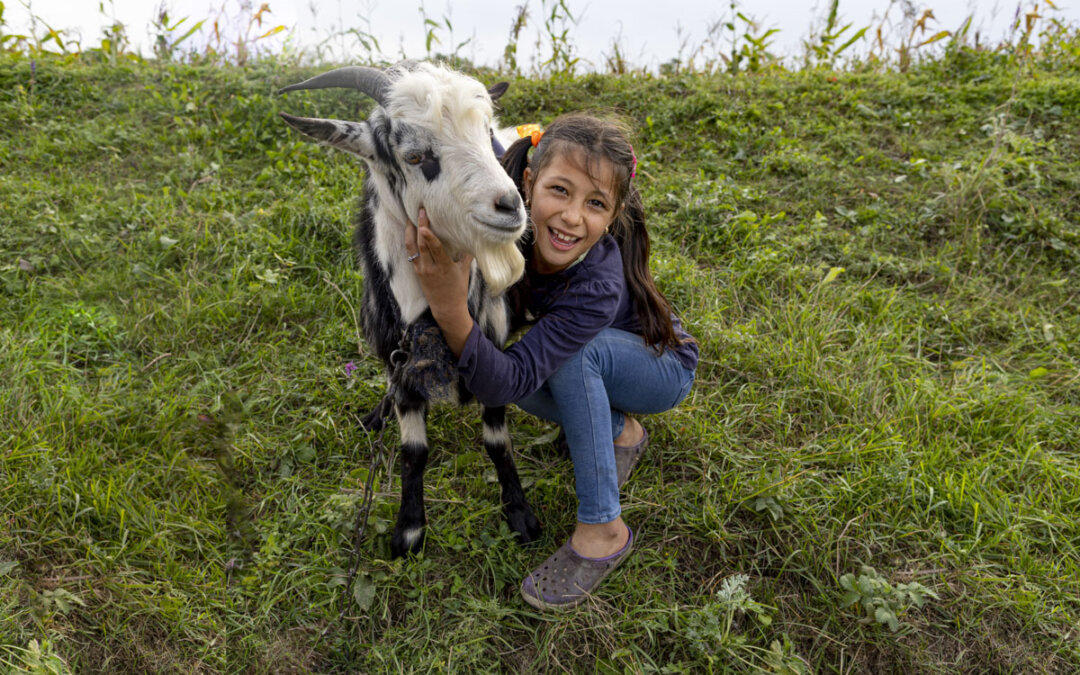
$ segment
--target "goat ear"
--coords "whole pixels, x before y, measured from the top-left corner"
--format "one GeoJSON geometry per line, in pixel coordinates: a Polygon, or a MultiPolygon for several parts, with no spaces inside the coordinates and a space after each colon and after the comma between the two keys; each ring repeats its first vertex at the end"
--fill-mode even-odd
{"type": "Polygon", "coordinates": [[[493,101],[497,101],[509,88],[509,83],[504,81],[491,86],[488,90],[489,95],[493,101]]]}
{"type": "Polygon", "coordinates": [[[298,117],[281,112],[280,116],[293,128],[308,136],[333,147],[366,159],[372,158],[374,154],[370,130],[367,124],[340,120],[298,117]]]}

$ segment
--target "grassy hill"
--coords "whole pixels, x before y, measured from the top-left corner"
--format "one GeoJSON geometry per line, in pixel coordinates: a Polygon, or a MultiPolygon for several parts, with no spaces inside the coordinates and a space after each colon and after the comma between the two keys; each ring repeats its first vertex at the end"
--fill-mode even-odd
{"type": "Polygon", "coordinates": [[[538,547],[520,547],[502,523],[493,471],[483,455],[477,409],[439,409],[431,415],[432,458],[427,477],[430,532],[423,556],[391,562],[387,545],[399,491],[391,458],[377,465],[376,494],[355,591],[339,621],[351,534],[376,440],[356,424],[384,392],[379,365],[358,337],[356,304],[362,287],[348,244],[360,176],[358,164],[290,134],[276,112],[358,118],[370,105],[357,94],[325,91],[275,98],[274,89],[308,74],[267,61],[242,68],[125,63],[115,67],[4,55],[0,66],[0,668],[38,672],[838,672],[887,673],[1076,672],[1080,667],[1080,282],[1080,78],[1076,73],[963,50],[903,74],[806,72],[747,76],[590,76],[514,81],[503,103],[505,121],[546,121],[568,109],[616,110],[632,123],[654,243],[654,273],[703,349],[696,388],[679,410],[644,420],[654,440],[624,497],[625,517],[640,535],[637,552],[585,608],[565,615],[538,614],[517,597],[519,580],[568,536],[575,515],[571,467],[552,450],[554,429],[516,410],[510,415],[519,468],[547,532],[538,547]]]}

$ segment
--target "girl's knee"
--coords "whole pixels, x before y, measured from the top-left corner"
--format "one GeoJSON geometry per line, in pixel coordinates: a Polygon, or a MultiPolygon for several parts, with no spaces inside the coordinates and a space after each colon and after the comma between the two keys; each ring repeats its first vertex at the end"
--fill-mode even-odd
{"type": "Polygon", "coordinates": [[[602,332],[584,345],[571,359],[575,363],[574,368],[581,370],[598,373],[608,368],[612,367],[613,355],[615,345],[612,342],[613,337],[610,330],[602,332]]]}
{"type": "Polygon", "coordinates": [[[616,369],[626,366],[620,364],[620,354],[639,346],[634,343],[640,339],[616,329],[605,329],[584,345],[563,363],[548,380],[556,394],[564,387],[581,388],[583,384],[591,379],[602,381],[616,369]]]}

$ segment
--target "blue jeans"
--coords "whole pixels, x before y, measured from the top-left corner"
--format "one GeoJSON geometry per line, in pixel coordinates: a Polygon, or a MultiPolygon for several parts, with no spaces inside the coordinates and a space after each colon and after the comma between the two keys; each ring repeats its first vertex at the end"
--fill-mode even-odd
{"type": "Polygon", "coordinates": [[[566,362],[535,392],[514,403],[524,410],[538,417],[556,422],[564,429],[573,464],[578,505],[578,522],[594,524],[611,522],[621,514],[613,441],[622,431],[626,413],[637,415],[659,413],[675,407],[686,397],[694,381],[694,372],[686,368],[669,349],[659,356],[638,335],[608,327],[566,362]]]}

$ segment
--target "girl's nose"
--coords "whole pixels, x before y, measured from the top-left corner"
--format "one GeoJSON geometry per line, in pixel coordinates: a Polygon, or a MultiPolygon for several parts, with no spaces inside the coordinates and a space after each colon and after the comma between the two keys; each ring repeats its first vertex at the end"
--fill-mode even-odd
{"type": "Polygon", "coordinates": [[[578,225],[583,223],[583,210],[580,205],[572,203],[567,205],[564,213],[565,221],[571,225],[578,225]]]}

